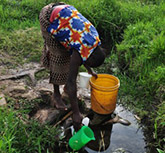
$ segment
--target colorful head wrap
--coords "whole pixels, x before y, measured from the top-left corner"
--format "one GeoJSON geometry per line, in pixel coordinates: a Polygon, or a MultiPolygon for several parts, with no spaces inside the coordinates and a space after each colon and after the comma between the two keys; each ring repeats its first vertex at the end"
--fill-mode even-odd
{"type": "Polygon", "coordinates": [[[72,48],[76,49],[80,54],[80,57],[81,55],[83,61],[86,61],[96,47],[101,44],[98,33],[94,26],[80,13],[72,6],[68,6],[64,8],[57,14],[57,15],[54,20],[50,25],[47,30],[50,33],[67,49],[69,50],[72,48]]]}

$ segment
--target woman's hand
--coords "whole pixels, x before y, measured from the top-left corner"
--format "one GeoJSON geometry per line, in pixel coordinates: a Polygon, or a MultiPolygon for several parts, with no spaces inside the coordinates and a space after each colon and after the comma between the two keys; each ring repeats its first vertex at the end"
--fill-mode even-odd
{"type": "Polygon", "coordinates": [[[97,79],[98,78],[97,73],[94,72],[88,65],[84,64],[84,65],[88,72],[88,74],[90,74],[96,78],[97,79]]]}
{"type": "MultiPolygon", "coordinates": [[[[91,74],[94,78],[95,77],[96,80],[98,77],[97,72],[96,74],[93,70],[91,74]]],[[[89,71],[88,73],[90,74],[89,71]]]]}
{"type": "Polygon", "coordinates": [[[75,131],[77,131],[81,128],[82,124],[82,120],[83,118],[81,114],[79,113],[73,113],[73,124],[75,131]]]}

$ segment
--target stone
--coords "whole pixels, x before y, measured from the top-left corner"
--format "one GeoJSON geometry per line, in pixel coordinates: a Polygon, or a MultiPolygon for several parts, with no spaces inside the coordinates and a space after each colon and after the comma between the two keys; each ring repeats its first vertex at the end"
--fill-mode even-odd
{"type": "Polygon", "coordinates": [[[7,104],[4,94],[0,94],[0,106],[3,106],[7,104]]]}
{"type": "Polygon", "coordinates": [[[122,148],[119,148],[114,151],[112,152],[115,153],[129,153],[122,148]]]}
{"type": "Polygon", "coordinates": [[[40,89],[39,89],[38,93],[39,92],[41,97],[44,102],[49,103],[50,103],[52,94],[53,94],[53,91],[47,88],[44,88],[44,87],[40,89]]]}
{"type": "Polygon", "coordinates": [[[26,89],[25,86],[21,85],[17,85],[19,86],[13,86],[8,89],[8,92],[13,95],[15,94],[19,94],[22,93],[20,94],[26,93],[26,89]]]}
{"type": "Polygon", "coordinates": [[[16,86],[14,83],[10,85],[8,85],[5,91],[5,93],[14,98],[22,98],[26,99],[31,100],[38,98],[39,98],[39,94],[29,87],[25,87],[27,86],[22,82],[19,83],[18,82],[16,86]]]}
{"type": "Polygon", "coordinates": [[[52,90],[51,90],[47,88],[43,88],[45,87],[39,89],[39,93],[42,95],[51,95],[52,94],[52,90]]]}
{"type": "Polygon", "coordinates": [[[90,99],[91,94],[90,93],[90,89],[82,88],[78,88],[77,93],[77,97],[81,99],[87,98],[85,99],[90,99]]]}
{"type": "Polygon", "coordinates": [[[41,124],[52,123],[56,118],[59,113],[59,111],[55,109],[51,108],[43,108],[45,109],[41,109],[37,111],[33,118],[39,121],[41,124]]]}
{"type": "Polygon", "coordinates": [[[31,90],[28,92],[20,95],[20,97],[30,100],[35,100],[33,99],[39,98],[39,95],[32,90],[31,90]]]}

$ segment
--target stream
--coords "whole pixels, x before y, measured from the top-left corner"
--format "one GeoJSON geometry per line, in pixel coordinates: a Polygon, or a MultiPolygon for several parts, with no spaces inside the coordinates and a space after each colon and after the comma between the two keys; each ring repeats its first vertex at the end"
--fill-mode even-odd
{"type": "Polygon", "coordinates": [[[127,110],[123,107],[119,105],[119,106],[116,107],[115,113],[117,114],[124,119],[128,120],[132,124],[128,126],[123,125],[119,123],[112,124],[105,127],[101,127],[94,129],[93,128],[94,132],[96,139],[96,140],[89,143],[89,145],[84,149],[89,153],[99,153],[97,152],[106,153],[144,153],[146,152],[145,145],[146,147],[145,139],[142,128],[138,123],[138,121],[133,113],[127,110]]]}

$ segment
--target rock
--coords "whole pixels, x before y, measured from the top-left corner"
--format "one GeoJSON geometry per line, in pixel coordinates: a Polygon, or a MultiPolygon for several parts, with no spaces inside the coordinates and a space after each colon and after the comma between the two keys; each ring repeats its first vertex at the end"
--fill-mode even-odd
{"type": "Polygon", "coordinates": [[[39,91],[41,95],[51,95],[53,91],[47,88],[43,88],[45,87],[41,88],[40,87],[39,91]]]}
{"type": "Polygon", "coordinates": [[[61,96],[62,100],[67,104],[69,104],[70,103],[68,94],[64,92],[63,92],[61,96]]]}
{"type": "Polygon", "coordinates": [[[77,97],[85,103],[87,109],[91,109],[91,93],[89,87],[88,89],[84,88],[78,87],[77,93],[77,97]]]}
{"type": "Polygon", "coordinates": [[[9,94],[11,95],[18,94],[22,94],[26,92],[26,90],[25,86],[21,85],[17,85],[19,86],[13,86],[8,89],[9,94]]]}
{"type": "Polygon", "coordinates": [[[77,93],[77,97],[81,99],[87,98],[85,99],[90,99],[90,95],[91,97],[90,93],[90,89],[82,88],[78,88],[77,93]]]}
{"type": "Polygon", "coordinates": [[[7,104],[4,94],[0,94],[0,106],[3,106],[7,104]]]}
{"type": "Polygon", "coordinates": [[[53,91],[47,88],[43,88],[39,89],[38,93],[39,92],[41,97],[44,102],[49,103],[50,103],[52,94],[53,94],[53,91]]]}
{"type": "Polygon", "coordinates": [[[112,152],[115,153],[129,153],[122,148],[119,148],[114,151],[112,152]]]}
{"type": "Polygon", "coordinates": [[[58,113],[59,115],[59,111],[55,109],[51,108],[46,108],[38,110],[36,114],[35,114],[33,118],[37,120],[42,124],[49,123],[51,123],[56,119],[57,115],[58,113]]]}
{"type": "Polygon", "coordinates": [[[35,100],[33,99],[39,98],[39,95],[32,90],[31,90],[27,93],[21,94],[20,97],[30,100],[35,100]]]}
{"type": "Polygon", "coordinates": [[[16,84],[15,82],[11,83],[11,86],[9,83],[5,90],[5,93],[11,97],[15,98],[19,99],[17,98],[22,98],[26,99],[31,100],[38,98],[39,98],[39,94],[29,87],[27,86],[22,82],[16,84]]]}
{"type": "Polygon", "coordinates": [[[25,88],[25,86],[23,83],[16,86],[13,86],[8,89],[7,89],[10,96],[16,98],[24,98],[30,100],[32,100],[38,98],[39,96],[36,92],[32,90],[27,90],[29,89],[25,88]]]}
{"type": "Polygon", "coordinates": [[[84,99],[85,106],[87,109],[91,109],[91,101],[87,99],[84,99]]]}

